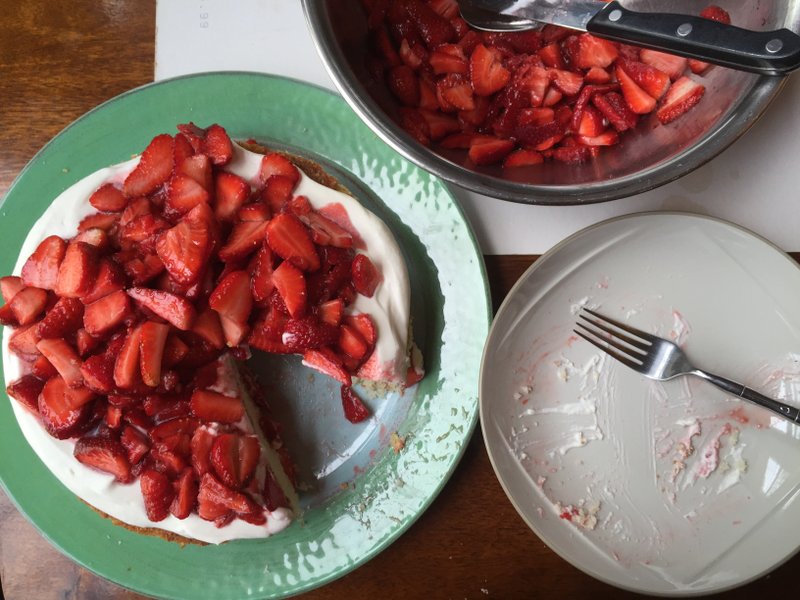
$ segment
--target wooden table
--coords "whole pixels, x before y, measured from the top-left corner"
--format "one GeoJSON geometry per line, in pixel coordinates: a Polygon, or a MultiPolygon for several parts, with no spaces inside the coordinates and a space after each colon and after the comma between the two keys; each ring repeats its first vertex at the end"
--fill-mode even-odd
{"type": "MultiPolygon", "coordinates": [[[[304,596],[310,599],[347,598],[563,598],[632,596],[592,579],[557,556],[530,531],[508,502],[491,468],[480,432],[476,432],[457,471],[435,502],[405,535],[367,564],[339,580],[304,596]]],[[[0,21],[0,197],[4,196],[17,173],[52,136],[94,106],[125,91],[153,80],[154,67],[155,5],[154,0],[27,0],[23,2],[3,0],[0,21]]],[[[4,597],[10,600],[70,598],[140,599],[137,594],[121,589],[82,569],[53,549],[0,492],[0,580],[4,597]]],[[[534,261],[534,256],[486,256],[495,309],[521,273],[534,261]]],[[[721,597],[746,598],[769,596],[796,589],[800,555],[770,575],[721,597]]]]}

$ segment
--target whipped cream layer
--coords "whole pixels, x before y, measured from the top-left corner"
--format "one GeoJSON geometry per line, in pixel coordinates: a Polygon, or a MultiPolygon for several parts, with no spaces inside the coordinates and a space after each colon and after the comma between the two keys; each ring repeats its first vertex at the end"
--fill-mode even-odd
{"type": "MultiPolygon", "coordinates": [[[[119,484],[111,475],[85,467],[73,457],[74,440],[57,440],[45,431],[39,419],[16,401],[10,403],[24,437],[45,465],[71,492],[102,512],[131,526],[160,529],[204,542],[215,544],[237,539],[266,537],[282,530],[292,522],[292,510],[280,509],[267,514],[267,523],[259,527],[238,519],[220,528],[194,514],[181,521],[171,515],[156,524],[147,518],[138,480],[130,484],[119,484]]],[[[301,171],[301,179],[294,194],[307,196],[314,209],[340,204],[366,246],[365,252],[383,275],[383,279],[371,299],[359,295],[348,311],[368,313],[376,325],[378,337],[373,359],[386,379],[399,383],[405,380],[408,359],[407,340],[409,325],[410,284],[401,251],[389,229],[381,220],[350,196],[318,184],[301,171]]],[[[77,182],[59,195],[32,227],[21,249],[13,274],[19,275],[24,263],[44,238],[54,234],[67,239],[75,236],[80,220],[98,211],[87,202],[91,193],[106,182],[121,184],[140,161],[136,158],[96,171],[77,182]]],[[[225,168],[256,185],[262,155],[248,151],[234,144],[234,158],[225,168]]],[[[8,345],[13,329],[6,327],[3,332],[2,351],[5,382],[10,383],[25,374],[23,362],[10,352],[8,345]]],[[[262,460],[277,466],[278,459],[271,447],[263,442],[262,460]]],[[[236,373],[235,384],[248,407],[252,404],[236,373]]],[[[244,428],[252,432],[248,422],[244,428]]]]}

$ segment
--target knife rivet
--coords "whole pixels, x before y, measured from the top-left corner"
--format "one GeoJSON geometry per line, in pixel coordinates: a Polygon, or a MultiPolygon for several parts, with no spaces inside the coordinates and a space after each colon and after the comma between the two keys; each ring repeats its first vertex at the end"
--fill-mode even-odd
{"type": "Polygon", "coordinates": [[[677,29],[677,34],[682,37],[686,37],[691,33],[692,29],[692,25],[689,23],[685,23],[680,25],[677,29]]]}
{"type": "Polygon", "coordinates": [[[775,53],[781,50],[783,46],[783,42],[779,39],[776,38],[769,41],[766,45],[766,50],[771,53],[775,53]]]}
{"type": "Polygon", "coordinates": [[[610,21],[615,22],[619,20],[622,16],[622,12],[618,9],[614,9],[609,13],[608,18],[610,21]]]}

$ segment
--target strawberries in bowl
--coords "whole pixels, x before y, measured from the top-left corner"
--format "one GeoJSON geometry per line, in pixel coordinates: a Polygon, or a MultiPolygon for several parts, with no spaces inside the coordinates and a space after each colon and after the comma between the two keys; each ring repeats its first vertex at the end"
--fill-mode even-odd
{"type": "MultiPolygon", "coordinates": [[[[471,29],[461,17],[456,0],[354,0],[347,11],[331,2],[305,2],[309,21],[322,57],[341,92],[361,117],[389,144],[425,168],[453,182],[484,194],[527,203],[579,203],[610,199],[642,191],[678,177],[701,164],[732,142],[753,120],[752,106],[765,107],[761,94],[776,94],[779,85],[776,81],[636,47],[553,26],[534,31],[491,33],[471,29]],[[344,19],[357,11],[363,15],[357,26],[344,19]]],[[[731,14],[715,5],[681,9],[753,29],[770,27],[742,9],[731,14]]]]}

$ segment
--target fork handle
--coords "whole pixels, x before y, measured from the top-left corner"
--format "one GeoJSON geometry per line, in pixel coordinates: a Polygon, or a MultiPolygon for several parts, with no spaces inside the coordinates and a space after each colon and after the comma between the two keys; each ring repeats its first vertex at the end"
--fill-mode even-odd
{"type": "Polygon", "coordinates": [[[716,386],[731,394],[742,398],[768,409],[777,414],[795,423],[800,423],[800,409],[788,405],[763,395],[756,391],[741,384],[713,374],[697,369],[694,373],[704,379],[716,386]]]}

